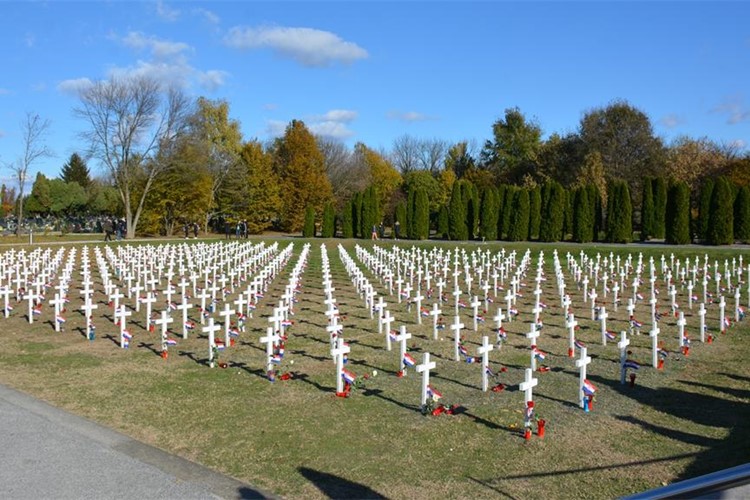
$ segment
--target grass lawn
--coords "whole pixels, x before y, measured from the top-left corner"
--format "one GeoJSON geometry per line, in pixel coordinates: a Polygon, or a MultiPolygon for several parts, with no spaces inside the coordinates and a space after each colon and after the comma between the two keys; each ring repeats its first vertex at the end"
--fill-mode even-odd
{"type": "MultiPolygon", "coordinates": [[[[481,364],[453,361],[453,337],[448,329],[433,341],[431,318],[416,326],[416,311],[409,312],[370,273],[366,272],[397,320],[392,327],[406,324],[413,336],[409,346],[418,362],[427,351],[437,363],[431,383],[443,393],[446,404],[459,404],[466,410],[458,415],[423,416],[419,410],[421,380],[413,370],[400,379],[398,346],[390,352],[341,263],[334,239],[326,242],[346,339],[350,345],[349,369],[370,379],[348,399],[336,398],[334,365],[325,326],[319,241],[314,239],[281,369],[293,373],[293,380],[270,383],[264,375],[265,349],[259,342],[305,240],[295,239],[294,255],[267,292],[237,345],[221,353],[229,368],[207,368],[207,338],[197,330],[170,350],[169,360],[160,359],[158,334],[144,330],[145,313],[134,313],[131,349],[119,349],[119,337],[95,270],[97,339],[89,343],[82,334],[83,318],[79,311],[69,311],[65,333],[54,333],[50,306],[32,326],[26,320],[26,301],[17,305],[0,332],[0,382],[286,498],[360,496],[412,497],[613,498],[750,461],[750,376],[747,320],[718,335],[718,306],[708,305],[707,325],[717,338],[713,344],[699,343],[697,306],[686,314],[693,345],[688,358],[678,353],[676,319],[668,316],[660,325],[665,346],[671,353],[662,372],[650,368],[651,344],[647,333],[631,338],[632,357],[643,364],[634,387],[620,385],[617,343],[601,346],[599,328],[569,274],[565,276],[583,341],[589,346],[588,378],[599,388],[592,413],[584,413],[577,405],[578,371],[567,353],[568,339],[551,261],[553,246],[523,244],[504,248],[532,249],[532,274],[541,248],[546,258],[542,300],[548,304],[539,342],[551,371],[534,375],[540,380],[534,392],[538,415],[548,421],[545,439],[523,440],[523,393],[516,389],[530,361],[527,334],[532,317],[534,275],[527,276],[519,316],[506,326],[508,342],[490,354],[490,363],[508,389],[498,393],[481,391],[481,364]]],[[[644,260],[673,252],[681,258],[709,253],[711,260],[737,257],[741,252],[729,249],[557,245],[563,267],[565,253],[644,252],[644,260]]],[[[474,355],[483,334],[494,340],[492,315],[506,302],[497,299],[477,333],[472,330],[471,309],[461,309],[466,345],[474,355]]],[[[627,329],[627,312],[622,304],[615,313],[608,298],[609,330],[627,329]]],[[[640,303],[635,315],[648,327],[649,305],[640,303]]],[[[498,251],[502,246],[465,244],[464,249],[498,251]]],[[[661,278],[660,309],[668,310],[669,298],[661,278]]],[[[70,292],[72,307],[81,305],[76,281],[70,292]]],[[[678,287],[678,302],[686,309],[687,291],[678,287]]],[[[452,322],[452,302],[443,306],[446,322],[452,322]]],[[[353,259],[355,241],[342,241],[353,259]]],[[[734,298],[727,297],[727,314],[733,314],[734,298]]],[[[744,284],[742,304],[748,303],[744,284]]]]}

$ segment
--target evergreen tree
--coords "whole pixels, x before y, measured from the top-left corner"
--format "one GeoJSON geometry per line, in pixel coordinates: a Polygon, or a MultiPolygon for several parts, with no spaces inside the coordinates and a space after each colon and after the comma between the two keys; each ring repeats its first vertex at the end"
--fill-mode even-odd
{"type": "Polygon", "coordinates": [[[449,206],[449,239],[456,241],[466,240],[468,237],[468,230],[466,224],[465,204],[462,198],[461,182],[459,181],[454,183],[449,206]]]}
{"type": "Polygon", "coordinates": [[[701,186],[699,201],[699,212],[697,226],[698,237],[705,242],[708,238],[708,233],[711,209],[711,200],[715,184],[714,180],[711,178],[705,178],[701,186]]]}
{"type": "Polygon", "coordinates": [[[442,205],[439,210],[438,214],[437,225],[437,234],[439,238],[445,239],[449,239],[449,210],[447,205],[442,205]]]}
{"type": "Polygon", "coordinates": [[[303,233],[303,237],[309,238],[315,236],[315,209],[311,206],[307,206],[305,210],[304,219],[303,233]]]}
{"type": "Polygon", "coordinates": [[[646,177],[643,181],[643,187],[641,211],[641,228],[640,237],[641,241],[648,241],[654,233],[653,227],[654,225],[654,214],[655,210],[653,192],[653,178],[646,177]]]}
{"type": "Polygon", "coordinates": [[[321,237],[326,238],[331,238],[335,236],[335,213],[334,208],[332,203],[328,203],[324,208],[322,221],[321,232],[321,237]]]}
{"type": "Polygon", "coordinates": [[[726,245],[734,243],[733,220],[734,213],[732,187],[728,179],[722,176],[717,179],[715,183],[711,198],[709,218],[710,222],[707,233],[708,244],[717,245],[726,245]]]}
{"type": "Polygon", "coordinates": [[[499,230],[498,238],[503,237],[507,239],[510,229],[513,206],[518,188],[512,185],[507,185],[505,191],[504,203],[503,204],[502,223],[499,230]]]}
{"type": "Polygon", "coordinates": [[[594,225],[594,212],[590,204],[589,190],[585,187],[580,187],[574,191],[574,210],[572,235],[573,241],[584,243],[593,241],[594,225]]]}
{"type": "Polygon", "coordinates": [[[541,219],[541,187],[537,185],[529,191],[529,233],[528,238],[529,240],[538,239],[541,219]]]}
{"type": "Polygon", "coordinates": [[[565,202],[564,207],[564,219],[563,230],[561,234],[560,240],[563,241],[567,240],[569,234],[572,234],[573,230],[573,192],[562,187],[564,194],[564,198],[565,202]]]}
{"type": "Polygon", "coordinates": [[[684,182],[676,182],[668,189],[665,231],[665,237],[666,243],[673,244],[689,244],[691,240],[690,235],[690,191],[688,185],[684,182]]]}
{"type": "Polygon", "coordinates": [[[414,235],[415,239],[423,240],[429,238],[429,202],[427,194],[424,189],[419,188],[415,191],[414,200],[413,222],[415,234],[414,235]]]}
{"type": "Polygon", "coordinates": [[[529,217],[529,192],[525,189],[519,189],[514,196],[510,229],[508,236],[508,241],[525,241],[528,235],[529,217]]]}
{"type": "Polygon", "coordinates": [[[654,238],[661,239],[665,238],[665,221],[667,197],[667,183],[663,177],[655,177],[652,182],[653,199],[654,205],[652,225],[653,234],[654,238]]]}
{"type": "Polygon", "coordinates": [[[66,182],[76,182],[87,191],[92,182],[89,169],[84,161],[77,153],[73,153],[70,157],[67,163],[63,165],[60,178],[66,182]]]}
{"type": "Polygon", "coordinates": [[[406,234],[407,238],[412,239],[417,239],[416,234],[415,219],[414,215],[415,206],[416,190],[411,185],[408,190],[407,196],[406,209],[406,234]]]}
{"type": "Polygon", "coordinates": [[[341,213],[340,218],[341,227],[342,231],[342,237],[348,239],[354,237],[354,232],[352,223],[353,205],[353,201],[349,200],[344,206],[341,213]]]}
{"type": "Polygon", "coordinates": [[[362,197],[362,192],[358,192],[353,195],[351,206],[351,214],[353,237],[355,238],[359,237],[363,237],[360,232],[361,228],[362,197]]]}
{"type": "Polygon", "coordinates": [[[744,186],[739,190],[735,199],[734,208],[734,235],[736,240],[745,243],[750,243],[750,187],[744,186]]]}
{"type": "Polygon", "coordinates": [[[606,241],[614,243],[629,243],[632,239],[632,205],[628,187],[625,181],[618,180],[612,182],[609,190],[608,199],[607,224],[607,232],[606,241]]]}
{"type": "Polygon", "coordinates": [[[495,203],[497,212],[496,219],[497,223],[496,234],[496,239],[498,240],[502,239],[503,235],[502,231],[503,229],[503,218],[505,199],[507,186],[504,184],[500,184],[497,189],[495,203]]]}
{"type": "Polygon", "coordinates": [[[565,206],[567,202],[565,190],[558,182],[549,180],[542,189],[542,220],[541,218],[539,237],[540,241],[550,242],[559,241],[562,237],[564,225],[565,213],[565,206]]]}
{"type": "Polygon", "coordinates": [[[497,240],[497,218],[498,214],[497,203],[497,197],[495,188],[490,186],[483,189],[480,205],[480,237],[487,241],[497,240]]]}

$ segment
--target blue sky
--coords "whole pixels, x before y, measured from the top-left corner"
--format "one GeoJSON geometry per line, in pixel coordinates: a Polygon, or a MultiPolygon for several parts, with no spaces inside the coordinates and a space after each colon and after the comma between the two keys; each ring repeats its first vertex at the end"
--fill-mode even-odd
{"type": "MultiPolygon", "coordinates": [[[[266,140],[280,134],[291,119],[302,119],[316,133],[387,150],[401,134],[451,141],[474,140],[480,145],[490,137],[492,123],[509,107],[516,107],[539,123],[545,134],[575,132],[583,112],[622,98],[650,115],[656,133],[668,142],[680,135],[709,138],[748,149],[750,138],[750,4],[742,2],[424,2],[420,1],[342,2],[161,2],[92,1],[0,2],[0,166],[18,159],[22,151],[20,124],[27,112],[37,113],[51,122],[47,143],[56,155],[31,167],[30,177],[39,171],[55,177],[71,153],[86,149],[77,136],[87,125],[73,118],[77,90],[92,81],[123,73],[143,73],[183,86],[190,95],[228,100],[232,117],[240,121],[245,138],[266,140]]],[[[0,167],[0,177],[8,184],[11,171],[0,167]]]]}

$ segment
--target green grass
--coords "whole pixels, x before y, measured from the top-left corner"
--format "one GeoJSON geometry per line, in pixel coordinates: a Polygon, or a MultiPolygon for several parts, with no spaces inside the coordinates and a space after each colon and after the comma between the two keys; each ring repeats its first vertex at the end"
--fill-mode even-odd
{"type": "MultiPolygon", "coordinates": [[[[371,491],[390,497],[467,497],[610,498],[747,462],[749,380],[747,324],[738,324],[710,345],[697,343],[697,317],[688,317],[688,330],[695,341],[689,358],[672,354],[662,372],[643,366],[634,388],[619,385],[616,346],[599,346],[599,324],[592,322],[579,294],[574,296],[575,314],[582,326],[578,336],[589,344],[589,377],[599,388],[593,412],[586,414],[576,406],[578,371],[567,355],[567,336],[553,284],[551,260],[553,246],[520,244],[505,248],[545,250],[547,278],[543,298],[550,307],[543,315],[545,326],[539,341],[552,371],[535,375],[540,379],[535,395],[539,415],[549,420],[547,437],[526,442],[521,437],[523,394],[516,390],[528,361],[528,324],[533,294],[524,294],[520,319],[506,325],[510,341],[490,357],[493,368],[508,367],[499,377],[509,388],[501,393],[481,393],[481,365],[453,362],[450,331],[441,332],[444,340],[432,340],[431,317],[420,327],[394,297],[386,297],[391,313],[410,326],[412,352],[429,351],[438,364],[432,383],[443,392],[446,402],[464,406],[463,415],[426,417],[419,412],[420,378],[411,369],[406,378],[397,379],[398,349],[389,352],[346,274],[333,241],[328,246],[336,297],[345,320],[344,336],[351,345],[350,369],[359,375],[378,373],[347,400],[334,397],[335,380],[323,314],[319,240],[314,241],[282,367],[296,375],[293,380],[271,384],[263,376],[264,351],[257,338],[265,332],[271,304],[276,304],[304,241],[297,239],[291,262],[266,295],[237,345],[221,355],[231,367],[210,369],[199,362],[207,356],[207,341],[195,333],[171,349],[168,361],[156,356],[157,337],[136,327],[131,349],[121,351],[110,338],[117,330],[105,318],[97,319],[97,340],[89,343],[76,329],[84,323],[78,313],[68,313],[67,332],[57,335],[47,321],[50,311],[31,327],[24,320],[25,307],[18,306],[0,334],[0,381],[140,439],[286,497],[355,496],[371,491]]],[[[646,258],[673,251],[663,247],[603,247],[564,245],[557,252],[620,253],[642,249],[646,258]]],[[[650,359],[650,340],[646,334],[632,337],[633,357],[646,365],[650,359]]],[[[490,319],[476,332],[464,330],[469,349],[474,352],[483,334],[492,336],[490,319]]],[[[676,350],[677,330],[672,317],[660,326],[668,349],[676,350]]],[[[609,309],[611,330],[625,329],[625,308],[609,309]]],[[[736,250],[691,249],[723,259],[738,255],[736,250]]],[[[716,325],[716,306],[709,307],[708,325],[716,325]]],[[[636,316],[647,323],[647,306],[640,305],[636,316]]],[[[471,325],[471,313],[462,309],[463,322],[471,325]]],[[[343,242],[354,258],[353,241],[343,242]]],[[[102,302],[97,313],[111,314],[102,302]]],[[[496,251],[500,246],[487,244],[480,247],[496,251]]],[[[669,299],[664,292],[660,297],[663,308],[669,299]]],[[[677,299],[684,305],[685,290],[677,299]]],[[[479,247],[467,243],[467,252],[479,247]]],[[[576,289],[568,279],[568,292],[576,289]]]]}

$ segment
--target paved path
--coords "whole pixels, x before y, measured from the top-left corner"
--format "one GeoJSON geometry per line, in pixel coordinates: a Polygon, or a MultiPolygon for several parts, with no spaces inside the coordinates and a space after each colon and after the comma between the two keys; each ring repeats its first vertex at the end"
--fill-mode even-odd
{"type": "Polygon", "coordinates": [[[15,499],[172,499],[263,498],[267,495],[237,480],[217,473],[197,464],[136,441],[124,435],[80,417],[68,413],[10,388],[0,385],[0,498],[15,499]]]}

